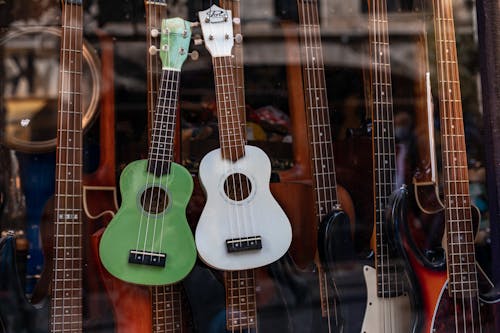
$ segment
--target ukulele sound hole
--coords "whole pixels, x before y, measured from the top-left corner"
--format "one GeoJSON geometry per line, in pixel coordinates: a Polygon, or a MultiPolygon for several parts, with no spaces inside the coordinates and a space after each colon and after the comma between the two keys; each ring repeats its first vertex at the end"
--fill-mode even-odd
{"type": "Polygon", "coordinates": [[[148,213],[153,214],[159,214],[166,210],[168,206],[169,200],[167,192],[163,189],[159,187],[149,187],[142,193],[141,198],[141,205],[144,210],[148,213]]]}
{"type": "Polygon", "coordinates": [[[251,194],[252,186],[249,178],[243,174],[239,173],[235,173],[227,177],[224,183],[224,192],[231,200],[236,201],[241,201],[245,199],[251,194]]]}

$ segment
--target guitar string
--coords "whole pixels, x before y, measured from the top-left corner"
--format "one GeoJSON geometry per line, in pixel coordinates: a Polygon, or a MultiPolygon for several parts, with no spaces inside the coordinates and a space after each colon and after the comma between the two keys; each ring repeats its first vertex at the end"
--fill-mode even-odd
{"type": "MultiPolygon", "coordinates": [[[[378,122],[375,135],[376,136],[378,151],[377,157],[378,179],[377,189],[378,195],[378,205],[377,220],[379,237],[378,235],[378,241],[380,253],[382,289],[382,298],[391,297],[392,285],[392,281],[395,276],[391,276],[391,262],[387,245],[384,238],[383,225],[385,217],[383,212],[387,203],[387,186],[390,185],[392,191],[392,165],[385,166],[391,164],[392,160],[390,136],[393,132],[391,127],[393,123],[391,106],[392,102],[389,95],[388,87],[390,75],[388,72],[390,66],[388,52],[388,47],[384,48],[388,43],[387,19],[386,15],[387,9],[387,4],[382,0],[380,1],[375,1],[373,10],[374,48],[373,55],[375,62],[374,68],[376,99],[376,107],[378,118],[378,122]],[[388,58],[383,60],[384,55],[388,58]],[[383,131],[380,130],[382,124],[383,131]]],[[[383,302],[381,314],[385,332],[392,331],[393,326],[392,306],[387,302],[383,302]]]]}
{"type": "MultiPolygon", "coordinates": [[[[55,330],[56,324],[56,319],[54,315],[56,311],[56,297],[59,291],[57,287],[58,275],[61,274],[58,257],[59,257],[58,249],[60,248],[59,241],[61,233],[60,229],[62,221],[60,220],[62,200],[65,200],[66,196],[61,199],[62,190],[62,186],[61,182],[62,178],[61,172],[63,168],[63,149],[62,144],[63,132],[59,129],[58,129],[60,136],[58,142],[58,152],[57,157],[59,165],[57,167],[58,174],[57,181],[57,190],[56,195],[57,199],[56,222],[56,245],[53,250],[55,260],[54,267],[55,265],[53,284],[54,292],[54,296],[52,299],[53,308],[51,322],[52,330],[55,330]]],[[[60,90],[59,94],[60,98],[59,103],[59,110],[60,124],[63,124],[64,118],[64,98],[65,77],[64,73],[66,54],[68,48],[66,42],[68,29],[64,27],[67,26],[68,9],[69,4],[63,4],[63,12],[62,33],[61,37],[62,41],[62,48],[59,78],[60,90]]],[[[62,263],[64,268],[66,258],[64,250],[62,263]]],[[[64,316],[62,316],[62,325],[64,329],[64,316]]],[[[63,248],[64,249],[66,237],[64,237],[63,248]]],[[[66,170],[66,178],[67,176],[68,170],[66,170]]],[[[67,205],[65,201],[63,205],[67,205]]]]}
{"type": "MultiPolygon", "coordinates": [[[[387,81],[387,65],[390,60],[383,59],[384,55],[387,51],[387,48],[384,48],[388,33],[385,29],[385,25],[387,6],[385,0],[381,0],[377,2],[378,19],[377,23],[379,38],[379,43],[375,53],[377,61],[380,78],[376,89],[380,89],[382,120],[393,122],[389,108],[390,108],[388,97],[387,81]]],[[[386,127],[390,127],[390,123],[383,125],[386,130],[382,132],[382,147],[383,161],[381,167],[383,182],[381,197],[382,202],[380,208],[384,212],[387,204],[387,185],[390,184],[391,186],[390,190],[393,191],[391,176],[392,172],[389,168],[389,177],[387,171],[387,160],[392,161],[391,156],[391,152],[388,146],[389,134],[386,127]]],[[[387,244],[387,235],[381,237],[381,244],[386,262],[386,267],[382,269],[385,282],[387,283],[386,289],[382,296],[383,297],[391,297],[393,276],[391,276],[391,263],[389,251],[387,244]],[[390,295],[386,296],[385,291],[390,295]]],[[[390,302],[384,302],[383,313],[384,327],[386,327],[385,332],[393,332],[392,313],[392,307],[390,302]]],[[[383,229],[383,225],[386,221],[386,215],[381,215],[381,230],[383,229]]]]}
{"type": "MultiPolygon", "coordinates": [[[[469,303],[472,315],[472,328],[475,329],[474,319],[475,321],[473,301],[477,300],[478,325],[482,330],[481,314],[479,308],[479,296],[477,286],[477,273],[475,269],[475,255],[473,245],[472,215],[470,210],[468,182],[464,182],[463,179],[468,179],[466,169],[467,165],[466,150],[464,139],[463,121],[461,103],[460,89],[451,89],[452,84],[458,85],[459,81],[458,64],[456,52],[455,35],[453,20],[453,11],[451,2],[445,2],[443,5],[450,31],[447,38],[447,42],[452,42],[450,53],[447,48],[446,57],[451,57],[451,59],[446,58],[446,64],[452,64],[451,72],[452,80],[449,84],[448,88],[450,92],[450,101],[453,108],[453,121],[457,121],[458,133],[451,137],[453,145],[457,143],[459,151],[463,152],[458,156],[460,168],[454,168],[455,174],[455,178],[460,178],[460,183],[454,182],[456,193],[458,193],[458,187],[460,187],[460,195],[456,195],[456,215],[458,220],[460,209],[458,202],[458,197],[462,198],[462,211],[465,215],[463,218],[463,225],[456,221],[452,224],[457,225],[459,229],[458,234],[462,242],[458,243],[458,247],[460,250],[459,256],[463,259],[463,247],[465,246],[465,252],[467,256],[467,278],[466,283],[468,286],[464,293],[464,283],[462,278],[461,282],[461,297],[464,310],[463,312],[464,328],[466,324],[464,297],[465,299],[468,292],[469,303]],[[470,263],[471,255],[474,260],[470,263]],[[459,139],[454,140],[452,139],[459,136],[459,139]],[[465,235],[465,245],[463,241],[465,235]],[[475,277],[471,280],[471,275],[475,277]],[[459,171],[460,176],[456,175],[459,171]],[[472,241],[469,243],[469,237],[472,241]],[[467,229],[471,226],[471,230],[467,229]],[[456,96],[451,93],[456,93],[456,96]],[[472,265],[472,272],[470,271],[472,265]]],[[[460,270],[463,270],[463,263],[459,263],[460,270]]],[[[456,282],[456,271],[454,274],[454,282],[456,282]]],[[[446,19],[442,18],[443,24],[446,19]]],[[[458,151],[453,147],[453,151],[458,151]]],[[[456,255],[452,257],[455,259],[456,255]]]]}
{"type": "MultiPolygon", "coordinates": [[[[78,89],[77,93],[79,97],[73,94],[71,99],[73,106],[72,111],[74,115],[73,120],[74,136],[72,144],[73,163],[73,174],[79,182],[78,184],[81,186],[82,174],[81,176],[82,169],[81,150],[78,150],[78,156],[76,149],[81,147],[81,133],[80,129],[82,125],[80,115],[81,110],[79,105],[77,105],[75,100],[81,101],[81,81],[79,81],[81,77],[81,69],[82,33],[82,25],[81,16],[82,6],[74,5],[77,27],[73,32],[75,36],[74,40],[75,42],[74,49],[81,52],[74,52],[74,67],[72,77],[74,81],[73,84],[74,89],[78,89]]],[[[81,231],[77,232],[78,226],[80,226],[81,211],[78,209],[81,202],[81,191],[75,191],[75,177],[71,183],[73,196],[72,197],[72,208],[78,211],[73,214],[76,218],[75,223],[70,223],[72,242],[73,245],[76,237],[78,249],[72,248],[71,269],[69,274],[71,277],[71,287],[74,288],[74,283],[78,284],[77,288],[80,293],[81,287],[79,281],[81,278],[81,252],[81,231]],[[77,267],[75,267],[75,259],[79,261],[77,267]]],[[[80,304],[74,304],[75,300],[72,296],[70,304],[71,312],[80,310],[80,304]]],[[[73,316],[71,316],[70,323],[73,324],[73,316]]],[[[80,324],[80,319],[78,318],[76,323],[80,324]]]]}
{"type": "MultiPolygon", "coordinates": [[[[314,168],[316,187],[315,192],[316,192],[318,224],[326,214],[330,207],[326,207],[327,202],[326,183],[324,176],[323,179],[322,186],[320,186],[320,175],[317,173],[321,172],[318,163],[322,165],[323,161],[318,159],[324,155],[322,151],[323,146],[321,143],[318,151],[317,143],[321,140],[320,135],[315,136],[314,125],[314,121],[316,117],[316,123],[320,123],[318,116],[319,112],[313,112],[313,106],[318,97],[317,94],[315,78],[311,80],[311,67],[314,66],[310,58],[314,58],[314,55],[310,55],[308,48],[312,50],[312,41],[314,33],[312,30],[309,36],[307,26],[312,26],[312,20],[308,6],[302,0],[301,2],[302,30],[305,43],[305,54],[307,67],[306,70],[308,88],[308,103],[305,103],[309,110],[309,114],[311,122],[310,131],[314,157],[314,168]],[[316,98],[313,99],[312,92],[313,90],[316,98]],[[324,200],[321,200],[321,192],[324,196],[324,200]]],[[[329,295],[328,290],[328,282],[324,275],[320,271],[317,278],[324,281],[323,282],[326,301],[325,303],[328,328],[329,333],[332,329],[329,295]]],[[[323,119],[323,124],[326,124],[323,119]]],[[[315,76],[318,74],[314,72],[315,76]]]]}

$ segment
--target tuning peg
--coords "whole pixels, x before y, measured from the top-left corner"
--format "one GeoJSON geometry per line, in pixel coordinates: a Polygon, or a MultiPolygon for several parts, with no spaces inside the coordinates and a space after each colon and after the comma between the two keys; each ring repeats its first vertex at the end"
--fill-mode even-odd
{"type": "Polygon", "coordinates": [[[158,29],[154,28],[151,30],[151,35],[154,39],[155,38],[159,35],[159,33],[158,29]]]}
{"type": "Polygon", "coordinates": [[[191,60],[195,61],[199,59],[199,52],[195,50],[190,53],[187,54],[190,56],[191,60]]]}
{"type": "Polygon", "coordinates": [[[202,45],[203,43],[203,39],[199,37],[195,37],[194,40],[194,44],[197,45],[202,45]]]}
{"type": "Polygon", "coordinates": [[[234,39],[236,43],[240,44],[242,42],[243,38],[244,37],[240,34],[236,34],[234,39]]]}
{"type": "Polygon", "coordinates": [[[234,17],[233,19],[233,23],[237,25],[238,25],[242,22],[241,21],[239,17],[234,17]]]}
{"type": "Polygon", "coordinates": [[[154,55],[158,52],[158,48],[156,46],[152,45],[153,46],[150,46],[149,50],[148,50],[150,54],[150,55],[154,55]]]}

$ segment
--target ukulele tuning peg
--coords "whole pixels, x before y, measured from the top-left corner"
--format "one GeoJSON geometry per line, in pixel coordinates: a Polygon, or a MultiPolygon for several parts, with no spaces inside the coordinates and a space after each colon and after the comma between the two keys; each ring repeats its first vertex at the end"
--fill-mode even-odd
{"type": "Polygon", "coordinates": [[[159,33],[158,29],[155,29],[155,28],[151,30],[151,35],[154,39],[155,38],[159,35],[159,33]]]}
{"type": "Polygon", "coordinates": [[[242,43],[243,37],[241,34],[236,34],[234,38],[235,42],[239,44],[242,43]]]}
{"type": "Polygon", "coordinates": [[[190,56],[191,60],[195,61],[199,59],[199,52],[195,50],[190,53],[187,54],[190,56]]]}

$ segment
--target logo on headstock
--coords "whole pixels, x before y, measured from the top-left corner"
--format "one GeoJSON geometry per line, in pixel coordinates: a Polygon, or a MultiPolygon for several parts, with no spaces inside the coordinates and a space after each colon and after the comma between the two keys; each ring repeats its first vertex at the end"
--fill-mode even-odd
{"type": "Polygon", "coordinates": [[[217,23],[226,22],[228,18],[227,12],[225,10],[212,8],[207,12],[207,16],[206,17],[207,23],[217,23]]]}

